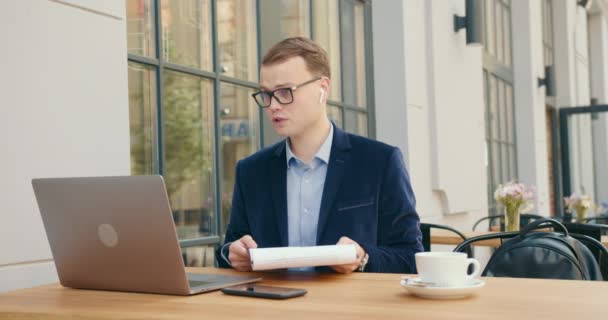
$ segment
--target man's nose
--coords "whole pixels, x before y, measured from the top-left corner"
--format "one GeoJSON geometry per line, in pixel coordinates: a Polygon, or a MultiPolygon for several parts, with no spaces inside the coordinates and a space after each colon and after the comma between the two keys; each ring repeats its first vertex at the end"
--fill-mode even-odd
{"type": "Polygon", "coordinates": [[[271,111],[277,111],[281,109],[282,107],[282,105],[278,102],[277,98],[273,96],[270,101],[270,106],[267,108],[271,111]]]}

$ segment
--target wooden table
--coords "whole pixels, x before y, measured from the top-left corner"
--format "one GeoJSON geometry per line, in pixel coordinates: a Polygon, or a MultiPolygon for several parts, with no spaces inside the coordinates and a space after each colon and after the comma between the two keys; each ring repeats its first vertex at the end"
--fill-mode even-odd
{"type": "MultiPolygon", "coordinates": [[[[408,295],[399,285],[400,275],[393,274],[356,273],[347,275],[329,274],[273,272],[275,273],[259,273],[264,277],[263,284],[308,289],[308,294],[302,297],[281,301],[225,295],[218,291],[187,297],[68,289],[56,284],[0,294],[0,319],[14,318],[27,319],[190,319],[315,319],[502,319],[600,319],[605,317],[605,298],[608,291],[608,282],[596,282],[553,280],[496,278],[485,278],[486,286],[480,290],[478,295],[462,300],[427,300],[408,295]]],[[[218,273],[235,273],[231,270],[221,270],[210,268],[203,271],[218,273]]],[[[200,272],[204,269],[191,269],[190,272],[200,272]]]]}
{"type": "MultiPolygon", "coordinates": [[[[431,229],[431,244],[456,245],[460,244],[463,240],[456,234],[452,232],[446,230],[440,229],[431,229]]],[[[497,247],[501,245],[501,239],[493,239],[491,240],[487,240],[476,242],[473,245],[480,246],[497,247]]],[[[470,231],[468,232],[461,232],[468,238],[483,235],[492,234],[497,232],[495,231],[470,231]]],[[[604,246],[608,247],[608,236],[602,236],[602,242],[604,246]]]]}

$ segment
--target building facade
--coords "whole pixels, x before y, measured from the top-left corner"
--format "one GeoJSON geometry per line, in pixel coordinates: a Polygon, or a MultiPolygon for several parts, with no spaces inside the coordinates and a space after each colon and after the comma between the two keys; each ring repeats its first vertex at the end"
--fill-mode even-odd
{"type": "Polygon", "coordinates": [[[562,215],[564,190],[589,194],[598,201],[608,200],[607,117],[602,113],[579,113],[566,118],[567,135],[561,140],[560,110],[608,102],[608,0],[596,0],[585,6],[574,0],[511,1],[507,0],[477,1],[483,8],[483,41],[479,44],[466,44],[464,30],[454,30],[454,15],[465,15],[464,0],[361,1],[357,0],[145,0],[88,1],[78,0],[26,0],[0,2],[0,34],[4,38],[2,86],[5,90],[1,121],[4,176],[0,188],[6,199],[0,205],[0,291],[57,281],[57,276],[29,180],[36,177],[160,174],[164,175],[187,265],[213,265],[209,238],[221,241],[229,214],[236,161],[279,140],[250,95],[257,87],[260,58],[271,45],[286,37],[300,35],[314,39],[329,52],[332,70],[332,86],[329,98],[329,117],[336,125],[348,131],[398,146],[403,151],[417,199],[417,208],[422,221],[446,224],[467,231],[478,218],[501,212],[491,196],[497,185],[515,179],[537,188],[536,213],[547,216],[562,215]],[[546,66],[552,66],[554,91],[537,81],[546,77],[546,66]],[[567,171],[560,151],[568,143],[567,171]]]}

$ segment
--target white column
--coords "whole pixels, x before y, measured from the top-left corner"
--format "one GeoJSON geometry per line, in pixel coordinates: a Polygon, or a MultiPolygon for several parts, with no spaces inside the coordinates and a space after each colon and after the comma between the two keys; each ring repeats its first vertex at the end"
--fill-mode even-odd
{"type": "Polygon", "coordinates": [[[406,160],[406,164],[409,168],[408,154],[407,129],[406,87],[405,49],[404,10],[405,3],[401,1],[374,1],[372,5],[374,78],[375,99],[376,139],[383,142],[399,147],[403,153],[406,160]]]}
{"type": "Polygon", "coordinates": [[[2,148],[0,160],[0,245],[0,292],[57,281],[57,275],[31,184],[31,178],[47,177],[128,175],[130,171],[130,152],[126,30],[124,1],[56,1],[24,0],[20,1],[0,1],[0,37],[3,41],[3,49],[0,53],[0,59],[3,63],[0,75],[0,86],[2,90],[2,105],[0,109],[0,144],[2,148]]]}
{"type": "MultiPolygon", "coordinates": [[[[426,63],[428,70],[425,77],[412,78],[412,81],[421,82],[427,79],[428,107],[421,109],[427,114],[425,122],[415,122],[418,127],[424,128],[428,125],[425,134],[430,134],[431,186],[435,196],[441,198],[442,214],[454,214],[468,212],[487,214],[487,179],[485,167],[485,130],[483,92],[482,49],[481,45],[466,45],[465,30],[454,32],[453,23],[455,14],[462,16],[465,14],[464,1],[427,1],[426,47],[426,63]]],[[[412,65],[423,64],[425,60],[411,60],[412,65]]],[[[414,26],[408,29],[413,33],[420,33],[419,29],[414,26]]],[[[411,138],[419,139],[421,133],[411,138]]],[[[420,51],[420,49],[412,46],[412,50],[420,51]]]]}
{"type": "Polygon", "coordinates": [[[514,91],[516,133],[517,139],[517,157],[519,180],[529,185],[535,186],[537,191],[537,199],[534,212],[543,215],[550,215],[549,191],[547,142],[545,114],[545,88],[538,88],[538,78],[544,77],[544,64],[543,60],[541,3],[537,1],[512,1],[512,25],[514,38],[513,45],[514,91]]]}
{"type": "Polygon", "coordinates": [[[405,154],[417,200],[417,208],[423,220],[469,228],[478,216],[487,215],[487,205],[486,176],[484,164],[484,121],[481,47],[466,46],[464,31],[457,33],[453,32],[453,17],[455,13],[464,15],[464,2],[458,0],[442,1],[409,0],[405,1],[373,1],[373,7],[375,92],[376,102],[377,139],[401,147],[405,154]]]}

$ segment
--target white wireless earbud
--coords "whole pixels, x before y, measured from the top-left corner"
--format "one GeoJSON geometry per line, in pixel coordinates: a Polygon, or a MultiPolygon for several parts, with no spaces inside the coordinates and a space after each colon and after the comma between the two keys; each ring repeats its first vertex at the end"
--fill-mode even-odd
{"type": "Polygon", "coordinates": [[[322,103],[324,98],[325,92],[323,89],[320,89],[320,96],[319,103],[322,103]]]}

